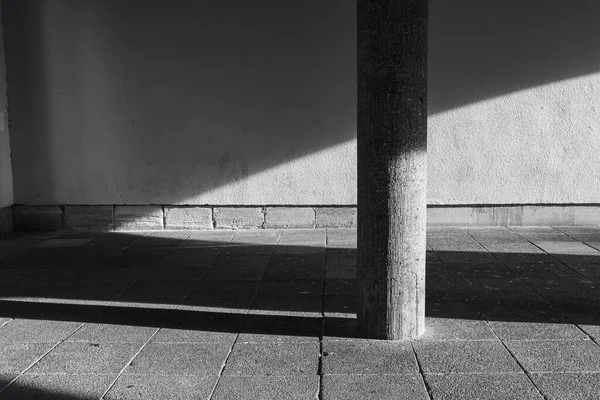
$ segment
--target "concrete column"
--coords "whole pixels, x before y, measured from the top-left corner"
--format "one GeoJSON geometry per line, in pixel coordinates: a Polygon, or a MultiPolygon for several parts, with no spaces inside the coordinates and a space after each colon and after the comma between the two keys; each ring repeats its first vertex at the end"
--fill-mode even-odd
{"type": "Polygon", "coordinates": [[[424,331],[426,231],[426,223],[427,57],[428,0],[358,0],[358,274],[360,291],[358,312],[359,324],[369,338],[396,340],[414,338],[424,331]]]}

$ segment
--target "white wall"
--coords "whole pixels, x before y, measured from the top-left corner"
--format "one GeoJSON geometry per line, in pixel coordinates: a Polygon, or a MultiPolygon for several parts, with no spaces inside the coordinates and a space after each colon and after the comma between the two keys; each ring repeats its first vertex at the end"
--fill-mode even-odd
{"type": "MultiPolygon", "coordinates": [[[[283,2],[274,0],[172,1],[25,0],[5,3],[15,198],[18,204],[356,204],[356,98],[355,1],[347,0],[283,2]]],[[[589,0],[489,0],[433,0],[431,7],[430,54],[429,202],[435,204],[594,203],[600,202],[600,170],[597,160],[600,148],[599,92],[600,88],[600,26],[595,19],[600,13],[600,3],[589,0]]]]}
{"type": "Polygon", "coordinates": [[[0,207],[9,206],[13,204],[13,189],[10,144],[9,133],[7,119],[6,75],[4,53],[4,41],[2,35],[2,24],[0,20],[0,207]]]}

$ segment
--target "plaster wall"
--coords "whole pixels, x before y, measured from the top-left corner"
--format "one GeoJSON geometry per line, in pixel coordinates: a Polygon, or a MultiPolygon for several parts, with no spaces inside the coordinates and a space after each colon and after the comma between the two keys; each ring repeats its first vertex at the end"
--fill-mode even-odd
{"type": "Polygon", "coordinates": [[[0,208],[13,205],[13,187],[11,161],[11,157],[10,142],[7,117],[6,75],[2,28],[2,24],[0,20],[0,208]]]}
{"type": "MultiPolygon", "coordinates": [[[[4,2],[11,113],[15,202],[26,204],[126,204],[299,205],[356,204],[356,97],[355,0],[282,2],[273,0],[174,1],[22,0],[4,2]]],[[[434,204],[600,203],[600,171],[597,160],[600,153],[600,24],[600,2],[581,0],[490,0],[433,0],[431,6],[429,97],[429,203],[434,204]]]]}

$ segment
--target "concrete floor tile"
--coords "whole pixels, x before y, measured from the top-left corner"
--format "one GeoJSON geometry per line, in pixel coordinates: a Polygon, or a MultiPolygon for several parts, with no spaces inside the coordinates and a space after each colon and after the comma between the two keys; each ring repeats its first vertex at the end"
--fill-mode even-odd
{"type": "Polygon", "coordinates": [[[535,387],[523,373],[515,373],[511,374],[456,374],[434,375],[426,374],[425,379],[433,399],[448,400],[453,400],[457,399],[466,400],[511,400],[515,399],[524,400],[542,400],[543,398],[539,393],[535,387]]]}
{"type": "Polygon", "coordinates": [[[356,279],[333,279],[326,281],[325,290],[325,295],[338,296],[358,296],[358,283],[356,279]]]}
{"type": "Polygon", "coordinates": [[[53,343],[4,343],[0,345],[0,373],[5,374],[13,373],[18,374],[22,372],[38,360],[56,344],[53,343]]]}
{"type": "Polygon", "coordinates": [[[157,330],[157,328],[140,326],[96,323],[85,323],[76,333],[67,338],[66,342],[111,343],[109,342],[122,343],[145,343],[157,330]]]}
{"type": "Polygon", "coordinates": [[[566,321],[563,323],[537,322],[501,321],[489,321],[491,327],[501,340],[533,340],[556,339],[578,339],[583,340],[589,338],[574,325],[566,321]]]}
{"type": "Polygon", "coordinates": [[[507,346],[519,361],[524,368],[529,372],[600,372],[600,346],[589,340],[550,340],[546,341],[510,341],[506,342],[507,346]]]}
{"type": "Polygon", "coordinates": [[[180,327],[176,327],[171,325],[167,328],[161,328],[158,332],[152,339],[152,343],[224,343],[232,345],[244,322],[244,317],[227,314],[220,314],[216,313],[213,315],[200,316],[180,327]]]}
{"type": "Polygon", "coordinates": [[[214,266],[206,269],[199,280],[202,281],[260,281],[266,268],[262,266],[255,267],[251,266],[214,266]]]}
{"type": "Polygon", "coordinates": [[[266,267],[269,262],[271,255],[269,254],[220,254],[215,260],[213,264],[215,266],[245,266],[262,267],[266,267]]]}
{"type": "Polygon", "coordinates": [[[26,372],[31,374],[60,373],[73,374],[82,373],[93,374],[116,373],[120,372],[127,364],[141,346],[140,344],[91,343],[63,342],[55,348],[31,368],[26,372]]]}
{"type": "Polygon", "coordinates": [[[0,343],[48,343],[50,342],[57,343],[63,340],[73,333],[82,325],[80,322],[58,321],[52,321],[33,319],[15,319],[0,328],[0,343]]]}
{"type": "Polygon", "coordinates": [[[121,376],[104,398],[107,400],[127,400],[132,399],[155,400],[186,400],[190,399],[201,400],[208,400],[215,385],[217,380],[217,376],[169,375],[139,375],[127,374],[121,376]]]}
{"type": "Polygon", "coordinates": [[[259,376],[247,377],[225,376],[221,378],[213,395],[212,400],[228,400],[232,399],[241,400],[253,400],[257,399],[264,400],[316,400],[319,389],[319,380],[318,376],[301,376],[259,376]]]}
{"type": "Polygon", "coordinates": [[[534,240],[533,243],[541,248],[545,251],[551,254],[571,254],[594,255],[600,255],[598,250],[586,245],[583,243],[572,240],[557,241],[555,240],[550,241],[542,240],[534,240]]]}
{"type": "Polygon", "coordinates": [[[326,265],[326,279],[357,279],[357,265],[326,265]]]}
{"type": "Polygon", "coordinates": [[[226,343],[212,343],[208,344],[186,343],[149,343],[135,358],[125,371],[125,374],[133,374],[154,375],[158,374],[179,375],[193,375],[197,376],[208,375],[217,375],[226,359],[230,349],[230,345],[226,343]]]}
{"type": "Polygon", "coordinates": [[[0,399],[13,400],[51,399],[56,400],[86,400],[99,399],[116,377],[117,374],[27,374],[21,376],[4,391],[0,395],[0,399]]]}
{"type": "Polygon", "coordinates": [[[286,316],[309,317],[322,317],[323,300],[322,297],[297,296],[290,298],[255,298],[250,306],[249,314],[258,315],[279,315],[286,316]]]}
{"type": "Polygon", "coordinates": [[[321,280],[325,278],[325,270],[324,266],[276,266],[274,267],[268,267],[265,271],[263,278],[264,281],[279,281],[302,280],[321,280]]]}
{"type": "Polygon", "coordinates": [[[290,298],[307,296],[318,297],[323,295],[323,281],[315,280],[301,280],[297,281],[277,282],[263,282],[261,283],[257,293],[257,298],[290,298]]]}
{"type": "Polygon", "coordinates": [[[326,317],[339,318],[357,318],[357,300],[355,296],[325,296],[324,303],[324,314],[326,317]]]}
{"type": "Polygon", "coordinates": [[[236,342],[241,343],[318,343],[322,328],[322,319],[319,317],[315,318],[305,317],[281,316],[249,315],[236,342]]]}
{"type": "Polygon", "coordinates": [[[550,400],[591,400],[600,398],[600,373],[549,373],[541,374],[535,373],[530,375],[532,379],[543,394],[550,400]]]}
{"type": "Polygon", "coordinates": [[[520,372],[521,370],[510,354],[499,341],[451,341],[439,342],[415,341],[414,345],[416,353],[422,368],[425,373],[477,373],[510,372],[520,372]]]}
{"type": "Polygon", "coordinates": [[[410,343],[404,342],[364,341],[328,341],[323,344],[323,374],[397,374],[418,372],[418,367],[410,343]]]}
{"type": "Polygon", "coordinates": [[[136,282],[117,298],[116,301],[120,302],[164,304],[179,304],[194,286],[194,282],[136,282]]]}
{"type": "Polygon", "coordinates": [[[416,374],[403,374],[401,375],[328,375],[324,376],[322,386],[323,400],[362,400],[367,399],[388,400],[426,400],[429,398],[423,381],[420,375],[416,374]]]}
{"type": "Polygon", "coordinates": [[[261,375],[292,376],[304,374],[316,375],[318,369],[319,349],[317,344],[305,343],[248,344],[242,343],[236,343],[225,367],[223,374],[226,376],[256,376],[261,375]]]}
{"type": "Polygon", "coordinates": [[[252,298],[258,288],[259,284],[258,282],[199,282],[194,287],[191,292],[187,295],[185,300],[192,300],[196,298],[205,298],[207,297],[231,299],[236,298],[252,298]]]}
{"type": "Polygon", "coordinates": [[[221,313],[245,315],[248,311],[252,302],[252,297],[238,298],[214,297],[193,297],[193,298],[185,298],[177,308],[179,310],[191,312],[216,313],[221,313]]]}
{"type": "Polygon", "coordinates": [[[455,340],[459,341],[464,340],[495,340],[496,337],[485,321],[473,319],[447,318],[440,318],[426,317],[425,326],[426,330],[421,336],[415,339],[418,341],[440,341],[455,340]]]}
{"type": "Polygon", "coordinates": [[[16,378],[19,376],[18,373],[1,373],[0,371],[0,391],[1,391],[7,386],[16,378]]]}

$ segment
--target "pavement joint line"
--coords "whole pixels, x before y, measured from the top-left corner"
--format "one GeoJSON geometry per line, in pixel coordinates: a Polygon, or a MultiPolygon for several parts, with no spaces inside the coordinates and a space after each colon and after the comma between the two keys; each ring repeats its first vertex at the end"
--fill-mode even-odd
{"type": "MultiPolygon", "coordinates": [[[[232,343],[227,355],[219,371],[217,379],[207,399],[212,400],[216,392],[219,383],[222,377],[228,361],[239,338],[240,332],[238,331],[233,342],[232,343]]],[[[247,320],[250,308],[254,302],[258,293],[258,288],[254,293],[242,323],[239,329],[241,332],[247,320]]],[[[277,242],[271,251],[269,255],[269,259],[267,261],[267,266],[274,254],[276,248],[280,241],[282,232],[278,230],[277,242]]],[[[234,234],[228,243],[229,244],[237,234],[234,234]]],[[[225,245],[219,253],[225,248],[225,245]]],[[[264,270],[263,275],[264,277],[264,270]]],[[[261,280],[262,282],[262,275],[261,280]]]]}
{"type": "Polygon", "coordinates": [[[0,394],[6,390],[10,386],[18,379],[26,373],[30,369],[39,362],[57,347],[64,342],[78,331],[83,327],[85,323],[82,323],[69,334],[53,346],[29,365],[29,366],[22,371],[13,379],[3,387],[0,387],[0,394]]]}
{"type": "MultiPolygon", "coordinates": [[[[323,344],[325,325],[325,297],[327,281],[324,278],[322,287],[321,304],[321,318],[322,322],[321,329],[319,337],[319,356],[318,360],[317,373],[319,377],[317,395],[317,399],[323,400],[323,357],[324,355],[323,344]]],[[[324,274],[326,279],[327,264],[328,232],[329,230],[325,229],[325,264],[324,268],[325,270],[324,274]]],[[[316,215],[315,220],[316,222],[316,215]]]]}
{"type": "Polygon", "coordinates": [[[111,390],[127,368],[133,361],[142,351],[148,344],[152,339],[158,332],[161,328],[157,328],[154,332],[142,345],[138,350],[130,359],[120,371],[112,382],[100,397],[100,399],[104,399],[107,394],[111,390]]]}
{"type": "MultiPolygon", "coordinates": [[[[524,281],[521,276],[513,272],[507,265],[486,249],[487,252],[495,259],[507,270],[513,275],[522,283],[527,287],[550,305],[567,321],[568,321],[578,330],[590,340],[594,342],[596,345],[600,346],[600,344],[594,338],[571,319],[568,315],[564,313],[559,309],[555,307],[555,304],[545,298],[542,293],[536,290],[524,281]]],[[[526,238],[511,230],[513,232],[541,250],[546,254],[553,258],[566,267],[587,279],[589,279],[582,275],[570,267],[554,256],[538,246],[526,238]]],[[[476,242],[478,240],[473,237],[467,232],[476,242]]]]}
{"type": "MultiPolygon", "coordinates": [[[[578,271],[574,269],[555,256],[554,254],[548,252],[536,244],[532,241],[516,232],[511,230],[512,231],[537,248],[541,250],[546,254],[557,261],[560,265],[561,264],[577,274],[578,275],[598,285],[600,285],[600,283],[595,281],[588,277],[582,274],[578,271]]],[[[569,236],[557,230],[557,232],[569,237],[571,236],[569,236]]],[[[595,250],[598,250],[590,246],[587,246],[595,250]]],[[[583,243],[583,242],[576,240],[576,242],[583,243]]]]}
{"type": "MultiPolygon", "coordinates": [[[[505,342],[498,335],[486,317],[484,320],[494,335],[499,340],[501,344],[521,369],[524,373],[527,378],[533,386],[543,398],[545,400],[550,400],[542,391],[535,382],[529,373],[524,367],[522,363],[518,360],[516,356],[508,347],[505,342]]],[[[485,249],[485,251],[489,254],[495,259],[499,261],[501,265],[505,268],[519,280],[522,282],[534,292],[541,296],[544,300],[548,301],[547,300],[523,281],[521,277],[517,275],[513,272],[492,253],[487,250],[478,240],[473,237],[470,233],[463,229],[464,232],[469,236],[476,242],[485,249]]],[[[463,291],[464,290],[457,281],[455,281],[463,291]]]]}
{"type": "MultiPolygon", "coordinates": [[[[542,392],[535,383],[532,378],[523,366],[516,357],[510,350],[499,336],[485,316],[481,312],[476,306],[472,305],[477,312],[496,338],[501,344],[523,372],[532,385],[545,400],[549,400],[542,392]]],[[[472,299],[469,295],[459,283],[454,276],[448,269],[444,263],[442,265],[448,274],[457,286],[463,293],[468,299],[472,299]]],[[[491,254],[488,250],[467,232],[461,228],[472,240],[476,241],[479,245],[483,247],[485,251],[491,254]]],[[[503,263],[502,265],[507,268],[503,263]]]]}
{"type": "Polygon", "coordinates": [[[431,389],[426,380],[425,379],[425,375],[423,370],[422,365],[418,357],[416,350],[414,346],[414,340],[410,341],[411,348],[417,364],[419,372],[419,376],[420,376],[423,384],[426,391],[427,396],[429,400],[432,400],[432,396],[431,389]]]}

